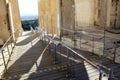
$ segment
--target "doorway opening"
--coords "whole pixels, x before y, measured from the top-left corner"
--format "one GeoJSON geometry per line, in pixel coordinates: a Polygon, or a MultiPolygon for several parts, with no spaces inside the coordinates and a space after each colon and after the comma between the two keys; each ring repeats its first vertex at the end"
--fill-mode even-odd
{"type": "Polygon", "coordinates": [[[38,23],[38,0],[18,0],[20,13],[21,23],[22,27],[24,31],[28,31],[31,30],[32,27],[34,29],[39,26],[38,23]]]}

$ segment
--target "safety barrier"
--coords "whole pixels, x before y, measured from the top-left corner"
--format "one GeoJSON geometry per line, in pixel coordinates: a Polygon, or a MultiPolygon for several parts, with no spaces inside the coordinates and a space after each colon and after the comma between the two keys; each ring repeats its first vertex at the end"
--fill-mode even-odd
{"type": "Polygon", "coordinates": [[[3,65],[0,66],[3,66],[4,65],[4,67],[3,73],[7,73],[7,69],[8,63],[10,60],[11,54],[12,56],[13,49],[15,46],[16,42],[13,37],[14,37],[13,33],[4,44],[0,50],[0,55],[3,57],[1,58],[3,61],[2,65],[3,63],[3,65]],[[9,57],[6,57],[7,56],[9,57]]]}

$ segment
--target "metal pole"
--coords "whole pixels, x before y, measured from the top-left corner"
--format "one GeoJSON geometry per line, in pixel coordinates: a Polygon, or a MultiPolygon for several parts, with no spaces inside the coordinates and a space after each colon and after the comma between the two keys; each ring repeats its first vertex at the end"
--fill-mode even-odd
{"type": "Polygon", "coordinates": [[[73,26],[74,32],[74,49],[77,44],[76,41],[76,31],[75,33],[76,29],[75,31],[76,24],[75,20],[76,22],[76,18],[75,7],[75,0],[73,2],[74,7],[73,5],[74,11],[74,26],[73,24],[74,28],[73,26]]]}
{"type": "Polygon", "coordinates": [[[106,27],[107,15],[107,0],[104,0],[104,6],[103,4],[104,8],[103,13],[105,14],[103,15],[104,19],[103,23],[104,29],[104,44],[103,55],[105,54],[105,50],[106,42],[105,44],[106,38],[106,27]]]}
{"type": "Polygon", "coordinates": [[[11,44],[11,50],[12,48],[12,42],[11,44]]]}
{"type": "Polygon", "coordinates": [[[51,17],[51,25],[52,33],[52,37],[54,35],[53,30],[53,25],[52,18],[52,14],[51,17]]]}
{"type": "Polygon", "coordinates": [[[66,48],[67,50],[66,49],[67,57],[67,65],[69,65],[69,57],[68,48],[66,48]]]}
{"type": "Polygon", "coordinates": [[[62,32],[63,23],[62,18],[63,20],[62,13],[62,0],[58,0],[61,2],[59,2],[60,4],[59,8],[60,20],[60,41],[62,41],[62,34],[63,30],[62,32]]]}
{"type": "Polygon", "coordinates": [[[66,60],[67,59],[66,63],[67,61],[67,72],[66,77],[69,78],[70,77],[70,73],[69,64],[69,57],[68,48],[66,48],[67,50],[66,49],[67,56],[66,60]]]}
{"type": "Polygon", "coordinates": [[[81,43],[82,39],[82,35],[80,33],[80,48],[81,50],[81,45],[82,41],[81,43]]]}
{"type": "Polygon", "coordinates": [[[57,57],[56,48],[56,44],[54,44],[54,64],[58,63],[57,62],[57,57]]]}
{"type": "Polygon", "coordinates": [[[94,47],[95,49],[94,44],[94,36],[93,38],[93,42],[92,51],[94,54],[94,47]]]}
{"type": "Polygon", "coordinates": [[[115,42],[114,47],[115,47],[114,50],[114,55],[113,60],[115,63],[116,56],[116,52],[117,46],[117,42],[115,42]]]}
{"type": "Polygon", "coordinates": [[[118,3],[119,0],[115,0],[116,3],[115,14],[114,27],[116,30],[117,28],[117,19],[118,11],[117,13],[118,9],[118,5],[119,1],[118,3]]]}
{"type": "MultiPolygon", "coordinates": [[[[60,44],[60,52],[62,55],[62,44],[60,44]]],[[[61,62],[63,62],[62,56],[61,58],[60,56],[61,62]]]]}
{"type": "Polygon", "coordinates": [[[49,46],[49,54],[51,54],[51,43],[49,46]]]}
{"type": "Polygon", "coordinates": [[[10,54],[11,56],[10,51],[7,43],[7,49],[9,57],[10,59],[10,54]]]}
{"type": "Polygon", "coordinates": [[[75,28],[74,30],[73,37],[74,45],[74,49],[76,47],[76,43],[75,36],[75,28]]]}
{"type": "Polygon", "coordinates": [[[3,50],[2,51],[3,63],[5,68],[5,72],[7,72],[7,68],[4,55],[3,50]]]}
{"type": "MultiPolygon", "coordinates": [[[[14,48],[16,43],[16,38],[14,41],[14,48]]],[[[12,37],[14,38],[13,35],[12,37]]],[[[14,34],[15,34],[15,33],[14,32],[14,34]]]]}

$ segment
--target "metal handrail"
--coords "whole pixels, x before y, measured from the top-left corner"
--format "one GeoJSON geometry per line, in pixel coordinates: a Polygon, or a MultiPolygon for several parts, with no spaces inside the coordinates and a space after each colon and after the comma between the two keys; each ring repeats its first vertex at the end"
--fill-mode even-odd
{"type": "Polygon", "coordinates": [[[0,54],[2,52],[7,44],[13,36],[12,34],[4,44],[0,50],[0,54]]]}
{"type": "Polygon", "coordinates": [[[99,69],[99,65],[100,66],[109,71],[112,69],[108,68],[107,67],[97,63],[97,64],[94,63],[88,59],[81,55],[77,52],[68,46],[63,42],[61,42],[62,45],[77,55],[90,64],[98,69],[99,69]]]}
{"type": "MultiPolygon", "coordinates": [[[[71,51],[75,54],[77,55],[85,61],[87,62],[94,67],[100,71],[100,75],[103,73],[101,73],[101,69],[103,69],[102,72],[105,72],[106,74],[106,70],[109,78],[111,78],[112,74],[112,72],[111,68],[109,68],[101,64],[96,63],[98,64],[96,64],[90,60],[81,55],[77,52],[68,46],[63,42],[61,42],[62,45],[71,51]]],[[[99,75],[99,79],[101,80],[102,76],[100,76],[99,75]]]]}
{"type": "MultiPolygon", "coordinates": [[[[100,69],[100,67],[98,66],[100,66],[108,71],[112,70],[111,69],[106,67],[107,66],[104,66],[100,64],[96,64],[91,61],[83,56],[81,55],[77,52],[68,46],[67,45],[67,44],[62,41],[59,41],[59,43],[63,45],[65,47],[70,50],[77,55],[87,62],[93,66],[98,69],[100,69]]],[[[53,41],[54,41],[54,39],[50,39],[53,41]]]]}
{"type": "Polygon", "coordinates": [[[50,41],[49,42],[42,52],[42,54],[45,53],[45,52],[49,46],[53,41],[55,37],[54,35],[51,40],[49,37],[50,41]]]}
{"type": "MultiPolygon", "coordinates": [[[[75,34],[79,33],[77,34],[82,34],[88,36],[89,37],[93,37],[91,38],[95,37],[93,38],[99,38],[87,32],[83,31],[76,31],[64,28],[61,28],[61,30],[64,30],[75,34]]],[[[103,35],[102,37],[104,37],[103,35]]]]}
{"type": "MultiPolygon", "coordinates": [[[[12,43],[11,45],[12,49],[11,52],[9,51],[8,44],[11,39],[12,39],[13,35],[13,33],[7,40],[4,44],[0,50],[0,52],[2,55],[3,62],[4,66],[5,67],[4,72],[7,72],[7,66],[10,59],[11,54],[13,50],[12,43]],[[3,52],[5,47],[7,47],[7,51],[9,55],[9,59],[6,61],[8,62],[6,62],[4,54],[4,52],[3,52]],[[6,65],[6,63],[7,63],[7,64],[6,65]]],[[[15,47],[15,43],[14,41],[14,45],[15,47]]]]}
{"type": "MultiPolygon", "coordinates": [[[[104,72],[108,71],[107,72],[110,77],[111,73],[111,68],[109,68],[101,64],[96,63],[98,64],[96,64],[90,60],[86,58],[82,55],[81,55],[77,52],[68,46],[67,45],[67,44],[62,41],[58,41],[59,43],[71,51],[75,54],[77,55],[85,61],[87,62],[94,67],[99,70],[101,70],[101,68],[105,70],[102,71],[104,72]]],[[[54,39],[51,40],[54,41],[54,39]]]]}
{"type": "MultiPolygon", "coordinates": [[[[91,44],[92,51],[90,52],[95,53],[95,44],[96,38],[98,40],[102,40],[100,39],[104,38],[104,36],[98,37],[85,31],[76,31],[68,29],[62,28],[61,29],[61,30],[65,30],[70,32],[74,34],[73,37],[74,35],[74,48],[77,44],[75,43],[77,42],[75,41],[80,42],[80,46],[78,47],[82,48],[81,45],[82,45],[81,41],[82,37],[82,35],[86,36],[90,38],[90,41],[92,41],[92,46],[91,44]],[[78,33],[78,37],[80,37],[80,41],[79,41],[76,39],[75,38],[75,37],[78,33]]],[[[101,51],[104,53],[104,50],[101,51]]],[[[64,35],[63,34],[63,36],[64,36],[64,35]]],[[[102,55],[103,55],[103,54],[102,53],[102,55]]]]}

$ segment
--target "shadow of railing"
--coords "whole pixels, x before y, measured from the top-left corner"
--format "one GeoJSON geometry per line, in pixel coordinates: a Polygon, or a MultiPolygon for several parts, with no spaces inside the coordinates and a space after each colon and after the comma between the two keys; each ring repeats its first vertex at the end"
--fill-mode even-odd
{"type": "Polygon", "coordinates": [[[29,47],[29,51],[28,49],[25,53],[20,53],[20,52],[18,53],[23,55],[19,57],[18,58],[7,70],[8,71],[6,75],[5,73],[6,77],[5,75],[6,78],[13,77],[16,75],[17,76],[16,80],[20,79],[21,77],[21,75],[23,75],[29,72],[34,65],[36,65],[36,62],[41,55],[42,52],[45,46],[42,41],[38,41],[37,43],[30,48],[29,47]]]}

